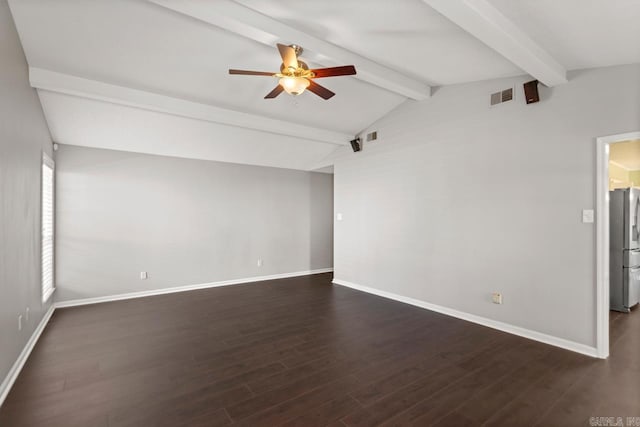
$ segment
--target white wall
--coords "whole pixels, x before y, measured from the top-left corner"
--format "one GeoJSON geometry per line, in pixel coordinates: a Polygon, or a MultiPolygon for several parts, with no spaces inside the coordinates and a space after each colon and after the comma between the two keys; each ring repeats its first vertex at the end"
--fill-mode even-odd
{"type": "Polygon", "coordinates": [[[36,93],[29,85],[27,65],[6,0],[0,0],[0,396],[3,390],[3,381],[51,303],[41,303],[40,260],[41,234],[40,229],[40,188],[42,152],[51,153],[51,140],[36,93]],[[30,307],[30,320],[25,322],[22,331],[18,331],[18,315],[25,315],[26,307],[30,307]]]}
{"type": "Polygon", "coordinates": [[[332,246],[333,176],[327,174],[168,157],[62,145],[57,153],[57,302],[187,285],[332,267],[332,246]],[[140,271],[147,271],[150,279],[140,280],[140,271]],[[257,258],[263,258],[263,267],[257,267],[257,258]]]}
{"type": "Polygon", "coordinates": [[[595,224],[581,224],[581,209],[595,208],[595,137],[640,130],[640,64],[572,72],[568,84],[552,88],[540,87],[541,103],[525,105],[521,87],[526,77],[497,80],[440,88],[429,101],[406,103],[368,129],[378,131],[379,141],[367,144],[359,154],[343,148],[335,163],[335,210],[345,217],[335,228],[335,278],[477,315],[591,346],[595,346],[595,224]],[[490,93],[515,85],[517,101],[492,108],[488,107],[490,93]],[[504,305],[491,304],[490,295],[494,290],[504,293],[504,305]]]}

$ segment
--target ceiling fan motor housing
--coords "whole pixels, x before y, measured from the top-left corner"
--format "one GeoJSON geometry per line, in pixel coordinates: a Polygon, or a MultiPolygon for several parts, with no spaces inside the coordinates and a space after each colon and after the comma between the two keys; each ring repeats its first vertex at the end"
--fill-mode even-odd
{"type": "Polygon", "coordinates": [[[298,68],[294,69],[291,67],[286,67],[284,63],[281,64],[280,70],[280,74],[298,77],[302,77],[313,78],[313,73],[309,70],[308,66],[304,61],[298,60],[298,68]]]}

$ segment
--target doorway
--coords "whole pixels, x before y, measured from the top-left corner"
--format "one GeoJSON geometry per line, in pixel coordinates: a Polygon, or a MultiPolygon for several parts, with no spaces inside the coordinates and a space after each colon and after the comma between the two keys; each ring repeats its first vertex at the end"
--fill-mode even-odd
{"type": "MultiPolygon", "coordinates": [[[[612,144],[629,142],[635,140],[640,140],[640,131],[600,137],[596,139],[597,157],[597,180],[596,185],[597,221],[597,234],[596,239],[597,251],[596,274],[597,278],[596,297],[596,344],[598,356],[602,358],[608,358],[610,349],[609,335],[610,297],[610,267],[609,202],[609,194],[610,186],[614,187],[617,182],[612,182],[610,176],[610,157],[612,144]]],[[[633,180],[628,179],[623,183],[627,185],[633,180]]],[[[619,181],[625,181],[618,178],[614,178],[619,181]]]]}

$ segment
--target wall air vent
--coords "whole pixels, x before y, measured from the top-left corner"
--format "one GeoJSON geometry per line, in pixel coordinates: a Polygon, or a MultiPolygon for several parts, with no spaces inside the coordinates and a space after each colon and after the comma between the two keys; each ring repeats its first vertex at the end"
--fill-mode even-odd
{"type": "Polygon", "coordinates": [[[492,106],[506,102],[514,100],[514,92],[513,88],[509,88],[504,90],[491,94],[490,99],[490,105],[492,106]]]}
{"type": "Polygon", "coordinates": [[[377,131],[375,131],[368,133],[366,136],[366,141],[372,141],[377,140],[377,131]]]}

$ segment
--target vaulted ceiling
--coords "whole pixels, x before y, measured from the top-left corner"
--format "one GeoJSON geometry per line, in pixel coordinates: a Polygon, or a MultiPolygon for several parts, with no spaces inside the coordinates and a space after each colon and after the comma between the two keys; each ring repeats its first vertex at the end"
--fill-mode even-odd
{"type": "Polygon", "coordinates": [[[640,3],[636,0],[398,0],[338,0],[316,1],[282,0],[102,0],[9,0],[30,68],[31,83],[38,91],[54,142],[167,155],[309,170],[368,126],[404,102],[429,102],[432,87],[529,73],[548,85],[563,84],[570,69],[640,62],[640,3]],[[305,49],[302,57],[313,67],[354,64],[358,70],[357,76],[323,79],[322,84],[336,93],[328,102],[308,92],[296,97],[284,94],[273,100],[262,99],[278,82],[272,78],[228,75],[228,67],[277,72],[281,61],[274,44],[301,44],[305,49]]]}

